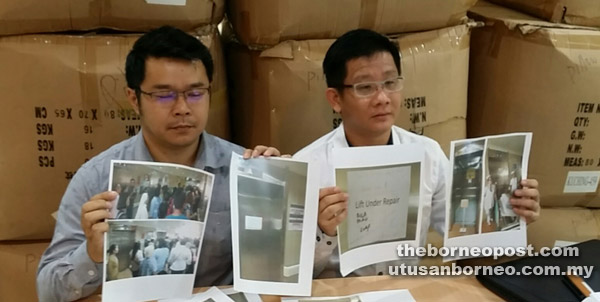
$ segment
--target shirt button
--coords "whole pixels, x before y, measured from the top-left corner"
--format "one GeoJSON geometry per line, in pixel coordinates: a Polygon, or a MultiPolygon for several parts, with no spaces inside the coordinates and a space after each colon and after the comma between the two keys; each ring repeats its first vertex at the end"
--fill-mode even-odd
{"type": "Polygon", "coordinates": [[[333,243],[331,241],[327,241],[327,245],[331,245],[333,243]]]}
{"type": "Polygon", "coordinates": [[[78,290],[74,290],[74,294],[77,296],[81,295],[80,294],[80,291],[78,290]]]}
{"type": "Polygon", "coordinates": [[[94,276],[95,274],[95,272],[91,270],[89,270],[88,273],[89,276],[94,276]]]}
{"type": "Polygon", "coordinates": [[[318,235],[316,238],[317,242],[320,242],[321,239],[318,235]]]}

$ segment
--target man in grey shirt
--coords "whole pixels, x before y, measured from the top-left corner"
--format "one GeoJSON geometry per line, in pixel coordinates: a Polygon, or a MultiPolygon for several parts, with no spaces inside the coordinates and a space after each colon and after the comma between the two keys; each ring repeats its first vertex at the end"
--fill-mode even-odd
{"type": "Polygon", "coordinates": [[[38,297],[42,301],[73,301],[92,294],[102,283],[104,233],[108,230],[107,218],[113,218],[110,211],[117,196],[116,192],[107,191],[111,160],[133,160],[175,163],[202,169],[215,175],[213,191],[196,277],[195,286],[232,284],[232,260],[229,189],[229,165],[232,151],[248,157],[279,155],[279,150],[258,145],[254,150],[247,150],[204,132],[208,116],[213,66],[212,58],[207,48],[195,38],[173,27],[161,27],[142,36],[134,45],[126,60],[127,97],[131,105],[140,116],[141,130],[137,135],[115,145],[90,160],[79,169],[69,184],[60,204],[57,222],[52,242],[42,257],[37,276],[38,297]]]}

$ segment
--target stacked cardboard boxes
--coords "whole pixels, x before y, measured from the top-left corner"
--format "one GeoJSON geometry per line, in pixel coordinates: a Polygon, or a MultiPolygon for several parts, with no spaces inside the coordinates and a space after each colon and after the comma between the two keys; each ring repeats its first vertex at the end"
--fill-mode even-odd
{"type": "Polygon", "coordinates": [[[450,140],[464,138],[466,126],[466,99],[470,25],[459,25],[466,12],[476,1],[330,1],[252,1],[231,1],[228,11],[236,35],[244,44],[231,47],[228,53],[228,65],[231,78],[230,92],[232,96],[232,135],[234,141],[244,146],[260,144],[277,146],[283,153],[293,153],[338,126],[342,118],[333,113],[325,98],[326,85],[321,65],[325,54],[335,38],[352,29],[369,28],[387,34],[415,31],[422,32],[389,36],[399,43],[403,60],[402,67],[405,84],[401,111],[397,119],[397,125],[438,140],[444,149],[448,150],[450,140]]]}
{"type": "Polygon", "coordinates": [[[48,33],[69,30],[86,30],[104,27],[130,31],[143,31],[167,24],[191,31],[200,25],[204,28],[192,31],[210,50],[214,58],[215,66],[210,117],[207,131],[228,139],[229,128],[224,58],[220,38],[213,23],[219,22],[223,16],[224,0],[188,0],[185,6],[167,5],[173,1],[163,1],[166,5],[157,5],[145,0],[125,1],[56,0],[40,2],[10,0],[0,3],[0,65],[3,71],[0,75],[0,89],[5,95],[5,106],[0,112],[0,138],[3,143],[0,149],[0,181],[5,188],[0,201],[0,301],[36,301],[35,278],[40,257],[48,245],[54,231],[54,218],[50,215],[57,210],[66,186],[81,164],[113,144],[137,133],[140,129],[139,118],[126,102],[124,69],[125,57],[140,33],[112,35],[48,33]]]}
{"type": "Polygon", "coordinates": [[[457,1],[431,0],[427,1],[415,0],[398,1],[392,0],[361,1],[357,0],[335,0],[331,1],[309,0],[300,1],[262,0],[231,0],[228,7],[228,16],[233,25],[237,36],[244,45],[274,45],[287,40],[299,40],[336,38],[350,30],[358,28],[368,28],[384,34],[423,31],[456,25],[464,21],[466,10],[474,4],[476,0],[457,1]]]}
{"type": "Polygon", "coordinates": [[[468,113],[468,137],[520,131],[534,132],[529,165],[528,177],[538,179],[540,183],[541,203],[544,208],[541,220],[529,226],[528,239],[536,247],[553,246],[555,240],[578,241],[600,237],[600,229],[593,215],[600,206],[598,183],[600,175],[600,92],[596,87],[600,81],[600,29],[547,22],[522,13],[481,1],[470,12],[470,16],[486,23],[485,27],[475,29],[472,33],[468,113]]]}
{"type": "Polygon", "coordinates": [[[600,27],[600,2],[593,0],[491,0],[491,2],[522,11],[545,20],[557,23],[563,23],[575,25],[591,26],[600,27]]]}
{"type": "Polygon", "coordinates": [[[130,0],[126,1],[112,0],[57,0],[39,1],[27,0],[23,1],[15,0],[4,0],[0,5],[0,35],[10,35],[32,33],[92,30],[100,28],[108,28],[126,31],[144,31],[164,25],[171,25],[186,30],[191,30],[209,24],[217,24],[222,20],[224,13],[225,0],[189,0],[185,1],[173,0],[130,0]]]}
{"type": "MultiPolygon", "coordinates": [[[[263,144],[277,146],[283,153],[294,153],[337,126],[341,120],[339,114],[334,113],[325,98],[326,85],[321,65],[327,50],[334,39],[319,40],[287,41],[262,51],[254,51],[239,45],[231,48],[228,53],[230,76],[233,80],[230,89],[233,110],[232,121],[234,140],[244,146],[263,144]]],[[[403,60],[402,66],[405,79],[402,106],[397,118],[396,124],[406,129],[437,139],[447,152],[450,140],[465,138],[469,43],[469,25],[460,25],[452,27],[394,37],[400,46],[403,60]]]]}

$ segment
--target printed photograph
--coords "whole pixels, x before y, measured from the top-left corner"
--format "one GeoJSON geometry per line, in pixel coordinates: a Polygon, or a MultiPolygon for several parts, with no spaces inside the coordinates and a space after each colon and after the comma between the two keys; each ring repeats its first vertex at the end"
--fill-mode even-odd
{"type": "Polygon", "coordinates": [[[453,165],[451,189],[450,193],[451,203],[449,218],[449,226],[448,237],[450,238],[475,234],[479,234],[480,206],[483,165],[483,156],[485,144],[485,139],[463,142],[457,142],[454,147],[453,165]]]}
{"type": "Polygon", "coordinates": [[[514,135],[510,136],[493,138],[488,139],[486,150],[486,159],[485,184],[483,189],[481,229],[482,233],[519,229],[519,216],[512,211],[512,207],[510,203],[510,199],[514,191],[520,187],[520,182],[522,179],[523,155],[526,135],[514,135]]]}
{"type": "Polygon", "coordinates": [[[341,254],[357,248],[375,244],[416,239],[416,233],[419,203],[420,183],[420,163],[409,163],[371,167],[335,169],[336,184],[341,190],[349,194],[347,219],[338,226],[339,246],[341,254]]]}
{"type": "Polygon", "coordinates": [[[177,165],[144,162],[122,161],[113,161],[110,189],[115,191],[119,194],[113,207],[112,212],[114,219],[174,219],[193,220],[204,222],[212,193],[213,175],[200,170],[177,165]]]}
{"type": "Polygon", "coordinates": [[[299,283],[300,260],[307,182],[308,164],[300,162],[259,158],[241,161],[236,174],[232,172],[232,177],[237,177],[237,193],[240,278],[245,280],[299,283]]]}
{"type": "Polygon", "coordinates": [[[105,245],[106,258],[105,263],[105,274],[106,282],[131,278],[166,275],[194,274],[200,250],[202,230],[204,226],[202,222],[179,220],[148,220],[142,221],[108,220],[109,230],[107,234],[105,245]]]}

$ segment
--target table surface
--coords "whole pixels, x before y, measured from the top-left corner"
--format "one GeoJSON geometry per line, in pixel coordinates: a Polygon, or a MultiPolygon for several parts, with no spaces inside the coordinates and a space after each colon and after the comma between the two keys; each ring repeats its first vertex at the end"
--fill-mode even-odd
{"type": "MultiPolygon", "coordinates": [[[[504,301],[502,299],[484,287],[472,276],[440,277],[431,276],[415,277],[400,276],[396,277],[388,276],[371,276],[367,277],[355,277],[323,279],[317,279],[313,280],[312,291],[312,296],[318,297],[323,296],[341,296],[370,291],[398,289],[408,289],[416,301],[504,301]]],[[[280,296],[262,295],[263,302],[280,302],[280,296]]],[[[79,301],[84,302],[97,302],[101,301],[101,295],[94,295],[79,301]]],[[[204,291],[207,288],[198,288],[194,290],[195,293],[204,291]]]]}

